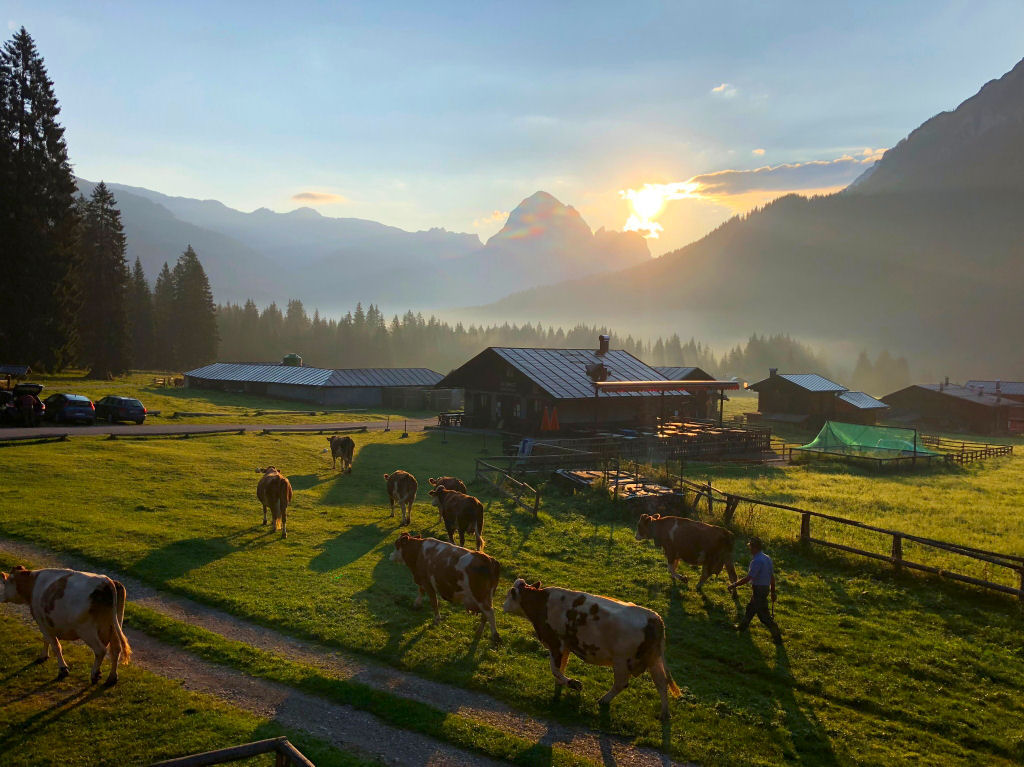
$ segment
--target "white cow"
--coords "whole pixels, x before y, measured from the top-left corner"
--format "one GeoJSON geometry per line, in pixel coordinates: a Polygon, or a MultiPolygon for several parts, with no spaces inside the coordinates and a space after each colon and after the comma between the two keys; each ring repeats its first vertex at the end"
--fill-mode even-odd
{"type": "Polygon", "coordinates": [[[43,635],[44,648],[37,662],[46,662],[52,645],[58,664],[58,681],[69,674],[59,641],[81,639],[94,651],[95,659],[91,676],[91,683],[98,682],[103,659],[109,647],[112,665],[105,683],[109,686],[117,683],[119,658],[129,663],[131,649],[122,627],[126,593],[123,585],[104,575],[65,569],[48,569],[30,570],[18,565],[10,574],[2,573],[2,601],[29,605],[31,613],[43,635]]]}

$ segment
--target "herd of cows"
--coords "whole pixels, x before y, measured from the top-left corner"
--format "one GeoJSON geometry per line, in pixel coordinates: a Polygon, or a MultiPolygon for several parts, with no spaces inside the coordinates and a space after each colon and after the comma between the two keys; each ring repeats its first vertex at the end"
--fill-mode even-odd
{"type": "MultiPolygon", "coordinates": [[[[638,605],[588,593],[516,579],[508,592],[502,610],[528,619],[550,656],[550,667],[557,684],[578,691],[582,684],[564,674],[571,653],[588,663],[613,668],[614,685],[599,701],[606,704],[627,687],[631,678],[649,672],[661,697],[661,718],[669,717],[669,695],[680,695],[665,662],[666,630],[660,614],[638,605]]],[[[493,642],[500,642],[492,603],[503,571],[499,562],[483,552],[483,506],[457,477],[429,478],[431,496],[449,541],[400,533],[390,559],[409,568],[419,592],[416,608],[425,594],[431,601],[435,623],[440,621],[438,597],[481,616],[478,632],[489,626],[493,642]],[[466,533],[475,535],[476,551],[463,547],[466,533]]],[[[44,648],[37,661],[44,662],[53,648],[58,662],[60,680],[69,674],[59,641],[81,639],[96,653],[91,680],[98,683],[101,664],[109,649],[112,665],[106,684],[116,683],[119,659],[127,663],[132,651],[122,629],[125,601],[124,585],[104,575],[61,569],[29,570],[20,566],[2,576],[2,601],[27,604],[43,636],[44,648]]],[[[644,514],[639,517],[636,540],[652,540],[663,550],[672,579],[687,580],[676,569],[680,561],[703,568],[697,588],[726,567],[732,583],[736,581],[731,531],[688,518],[644,514]]],[[[265,525],[269,508],[275,528],[287,537],[287,508],[293,495],[290,481],[273,466],[258,470],[257,497],[263,508],[265,525]]],[[[411,473],[399,470],[383,476],[393,519],[397,505],[402,515],[401,525],[409,525],[419,483],[411,473]]],[[[328,437],[335,468],[340,457],[343,471],[351,473],[355,443],[348,437],[328,437]]]]}

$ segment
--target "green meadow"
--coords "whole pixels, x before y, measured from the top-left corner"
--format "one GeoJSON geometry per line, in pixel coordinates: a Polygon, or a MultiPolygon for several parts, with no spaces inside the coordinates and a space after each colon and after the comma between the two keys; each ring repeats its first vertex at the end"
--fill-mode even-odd
{"type": "MultiPolygon", "coordinates": [[[[787,641],[777,649],[760,626],[738,637],[729,629],[744,604],[729,597],[723,576],[707,584],[704,595],[669,583],[662,556],[650,545],[635,542],[630,514],[601,495],[568,495],[546,487],[539,520],[472,484],[485,503],[486,550],[503,564],[498,602],[516,576],[608,595],[654,608],[667,620],[669,667],[683,691],[668,729],[657,722],[657,695],[648,677],[639,678],[603,712],[595,702],[611,685],[611,672],[570,660],[570,673],[584,681],[583,692],[556,695],[545,652],[524,620],[498,612],[501,646],[473,636],[477,619],[443,604],[441,625],[433,626],[429,608],[413,609],[416,591],[407,570],[387,559],[400,527],[389,516],[381,474],[403,467],[422,482],[411,529],[430,536],[442,533],[426,493],[426,477],[452,473],[470,480],[483,444],[478,437],[418,432],[403,440],[395,433],[358,434],[355,470],[350,476],[333,472],[320,435],[250,435],[128,441],[80,437],[61,443],[4,448],[0,508],[0,534],[71,552],[286,633],[359,653],[423,676],[490,693],[519,708],[549,718],[597,727],[702,764],[1015,764],[1024,759],[1024,657],[1020,640],[1021,610],[1014,599],[892,570],[860,559],[797,546],[798,522],[738,511],[737,559],[743,570],[743,533],[762,534],[777,565],[780,594],[777,616],[787,641]],[[261,524],[254,468],[270,464],[287,473],[295,490],[286,541],[261,524]]],[[[716,485],[936,537],[961,535],[961,542],[1012,552],[1024,551],[1022,457],[1016,456],[955,470],[880,477],[834,466],[798,466],[781,469],[687,469],[695,477],[711,476],[716,485]]]]}

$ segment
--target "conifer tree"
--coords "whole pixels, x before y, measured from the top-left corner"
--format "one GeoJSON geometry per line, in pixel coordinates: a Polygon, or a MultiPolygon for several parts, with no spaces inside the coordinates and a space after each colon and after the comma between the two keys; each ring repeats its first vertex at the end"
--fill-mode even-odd
{"type": "Polygon", "coordinates": [[[128,314],[130,329],[132,362],[137,367],[147,369],[158,366],[154,354],[155,335],[153,301],[153,297],[140,261],[137,257],[129,281],[127,299],[128,314]]]}
{"type": "Polygon", "coordinates": [[[179,333],[174,326],[175,320],[175,292],[173,276],[166,261],[156,279],[153,294],[154,337],[153,352],[153,364],[159,368],[173,369],[177,367],[176,341],[179,333]]]}
{"type": "Polygon", "coordinates": [[[0,305],[0,357],[37,365],[45,369],[60,369],[72,361],[76,341],[77,294],[75,276],[77,225],[75,187],[62,127],[58,121],[60,108],[42,58],[24,26],[0,49],[0,261],[4,266],[4,295],[0,305]]]}
{"type": "Polygon", "coordinates": [[[81,201],[78,282],[81,299],[79,315],[80,339],[79,358],[88,368],[90,377],[105,377],[122,374],[130,368],[130,331],[127,312],[129,273],[125,255],[125,236],[114,196],[101,180],[88,201],[81,201]]]}
{"type": "Polygon", "coordinates": [[[193,368],[215,361],[219,339],[215,306],[208,278],[194,250],[190,245],[179,258],[172,272],[174,300],[172,313],[176,335],[176,363],[183,369],[193,368]]]}

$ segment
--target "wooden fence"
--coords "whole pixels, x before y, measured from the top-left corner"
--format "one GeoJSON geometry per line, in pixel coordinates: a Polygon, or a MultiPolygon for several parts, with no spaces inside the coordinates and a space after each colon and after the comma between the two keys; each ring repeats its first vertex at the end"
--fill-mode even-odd
{"type": "Polygon", "coordinates": [[[239,435],[246,433],[244,428],[236,428],[209,430],[183,431],[179,430],[162,430],[147,428],[143,430],[119,433],[110,433],[106,436],[108,440],[126,439],[137,440],[162,437],[174,437],[182,439],[204,436],[232,434],[239,435]]]}
{"type": "Polygon", "coordinates": [[[920,435],[919,441],[924,446],[941,452],[945,460],[950,463],[965,464],[991,457],[1010,455],[1013,451],[1013,446],[950,439],[938,436],[920,435]]]}
{"type": "Polygon", "coordinates": [[[7,437],[0,436],[0,447],[13,446],[20,444],[38,444],[48,442],[67,441],[69,437],[69,433],[62,433],[60,434],[28,435],[23,436],[7,437]]]}
{"type": "Polygon", "coordinates": [[[314,763],[306,757],[284,736],[241,745],[177,758],[154,763],[151,767],[202,767],[236,761],[270,753],[276,754],[275,767],[315,767],[314,763]]]}
{"type": "Polygon", "coordinates": [[[265,435],[270,434],[301,434],[322,435],[328,433],[332,434],[351,433],[364,433],[368,430],[366,426],[338,427],[310,428],[297,428],[286,426],[279,427],[267,427],[263,428],[261,433],[265,435]]]}
{"type": "Polygon", "coordinates": [[[510,498],[519,506],[533,514],[534,518],[537,517],[541,498],[540,491],[512,475],[508,469],[496,465],[484,459],[476,459],[475,479],[486,482],[500,494],[510,498]],[[525,495],[529,501],[522,500],[525,495]]]}
{"type": "Polygon", "coordinates": [[[715,502],[723,504],[723,519],[727,525],[732,524],[737,509],[742,502],[755,507],[769,508],[800,516],[799,540],[806,545],[818,545],[892,564],[897,571],[903,568],[918,570],[949,579],[1016,596],[1024,602],[1024,557],[985,550],[880,527],[824,513],[721,491],[713,487],[710,482],[700,483],[680,477],[680,487],[695,494],[693,506],[697,506],[702,498],[706,500],[709,515],[713,514],[715,502]],[[903,554],[904,542],[910,542],[926,550],[935,550],[1015,573],[1016,587],[958,572],[952,569],[908,560],[903,554]],[[861,531],[877,534],[890,539],[887,553],[868,550],[813,536],[811,523],[814,518],[861,531]]]}

